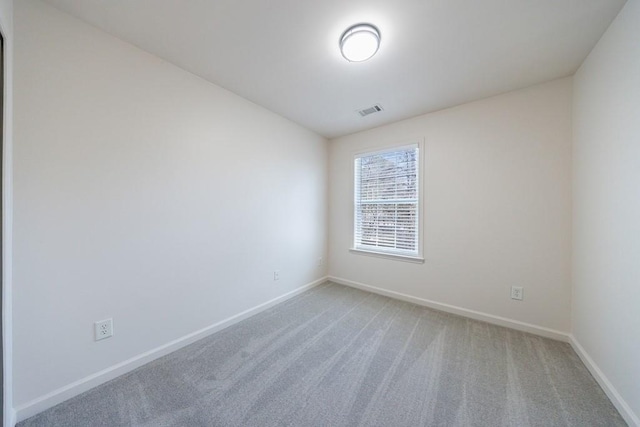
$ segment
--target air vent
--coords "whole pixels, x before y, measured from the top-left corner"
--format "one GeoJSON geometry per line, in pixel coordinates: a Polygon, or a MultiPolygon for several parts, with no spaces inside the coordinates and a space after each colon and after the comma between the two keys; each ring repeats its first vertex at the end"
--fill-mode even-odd
{"type": "Polygon", "coordinates": [[[381,105],[378,104],[374,105],[374,106],[360,110],[358,110],[358,112],[362,117],[375,113],[379,112],[383,110],[381,106],[381,105]]]}

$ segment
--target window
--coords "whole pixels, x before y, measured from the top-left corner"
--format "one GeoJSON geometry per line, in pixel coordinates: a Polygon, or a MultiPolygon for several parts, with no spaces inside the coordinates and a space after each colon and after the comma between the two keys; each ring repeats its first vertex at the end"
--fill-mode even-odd
{"type": "Polygon", "coordinates": [[[420,160],[418,143],[390,150],[362,154],[355,156],[354,175],[355,180],[354,193],[354,250],[420,259],[420,236],[419,170],[420,160]]]}

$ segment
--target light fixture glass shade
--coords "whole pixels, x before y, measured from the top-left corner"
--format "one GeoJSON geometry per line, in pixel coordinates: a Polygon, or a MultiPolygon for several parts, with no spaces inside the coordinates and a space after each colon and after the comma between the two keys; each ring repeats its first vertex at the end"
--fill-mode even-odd
{"type": "Polygon", "coordinates": [[[357,24],[347,29],[340,39],[340,49],[343,56],[350,62],[359,62],[364,61],[372,57],[378,51],[380,44],[380,34],[378,29],[372,25],[368,24],[357,24]]]}

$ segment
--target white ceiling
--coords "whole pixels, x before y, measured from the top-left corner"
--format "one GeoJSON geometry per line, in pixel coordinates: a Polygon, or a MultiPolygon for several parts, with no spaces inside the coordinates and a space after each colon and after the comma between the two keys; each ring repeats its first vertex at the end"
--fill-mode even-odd
{"type": "Polygon", "coordinates": [[[545,81],[573,74],[624,4],[625,0],[224,0],[45,0],[49,3],[152,53],[327,137],[335,137],[545,81]],[[381,48],[375,57],[365,63],[347,63],[338,51],[338,38],[347,27],[358,22],[370,22],[379,27],[382,37],[381,48]],[[355,111],[380,102],[385,111],[362,118],[355,111]]]}

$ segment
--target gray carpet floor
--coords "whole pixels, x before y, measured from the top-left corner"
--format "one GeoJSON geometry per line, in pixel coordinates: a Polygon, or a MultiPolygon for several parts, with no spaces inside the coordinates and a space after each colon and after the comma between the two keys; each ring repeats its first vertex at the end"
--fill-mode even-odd
{"type": "Polygon", "coordinates": [[[19,427],[50,426],[430,426],[622,426],[626,424],[568,344],[468,319],[327,282],[259,314],[76,397],[20,423],[19,427]]]}

